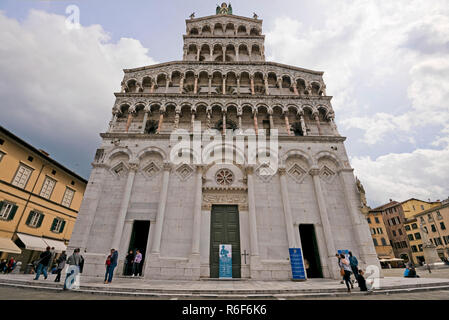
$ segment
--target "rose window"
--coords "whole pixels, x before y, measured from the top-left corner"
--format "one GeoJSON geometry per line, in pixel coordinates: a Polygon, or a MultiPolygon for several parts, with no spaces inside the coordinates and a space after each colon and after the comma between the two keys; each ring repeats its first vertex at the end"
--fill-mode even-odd
{"type": "Polygon", "coordinates": [[[216,173],[215,177],[216,181],[219,185],[230,185],[232,184],[234,180],[234,176],[232,172],[228,169],[221,169],[216,173]]]}

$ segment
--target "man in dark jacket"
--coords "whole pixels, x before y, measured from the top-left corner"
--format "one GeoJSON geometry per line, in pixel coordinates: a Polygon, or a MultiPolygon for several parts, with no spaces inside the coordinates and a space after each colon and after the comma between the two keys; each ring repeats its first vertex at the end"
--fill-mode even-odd
{"type": "Polygon", "coordinates": [[[40,254],[39,261],[36,273],[34,280],[38,280],[42,272],[44,274],[44,278],[47,279],[47,269],[52,255],[50,251],[50,247],[47,247],[45,252],[43,252],[40,254]]]}
{"type": "Polygon", "coordinates": [[[114,249],[111,249],[111,253],[109,257],[110,261],[108,266],[108,264],[106,265],[105,284],[111,283],[112,282],[113,274],[114,270],[118,263],[118,251],[114,249]]]}

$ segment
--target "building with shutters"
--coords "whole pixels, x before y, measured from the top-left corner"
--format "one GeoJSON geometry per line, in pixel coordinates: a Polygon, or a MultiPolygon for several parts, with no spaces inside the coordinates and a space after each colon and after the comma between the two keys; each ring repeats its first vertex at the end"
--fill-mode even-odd
{"type": "Polygon", "coordinates": [[[380,267],[367,222],[361,211],[361,198],[344,145],[345,138],[339,134],[335,125],[331,97],[327,95],[322,72],[266,61],[262,20],[255,15],[251,18],[234,15],[230,5],[223,3],[212,16],[187,18],[182,60],[124,70],[121,91],[116,93],[109,129],[101,134],[102,142],[96,153],[88,185],[69,247],[81,248],[85,261],[83,274],[103,276],[105,260],[111,248],[119,251],[119,262],[116,274],[124,274],[123,261],[129,250],[139,249],[143,254],[143,277],[154,279],[194,279],[219,277],[219,246],[226,243],[232,247],[232,277],[237,278],[288,280],[292,278],[289,248],[301,249],[302,258],[308,262],[307,278],[341,278],[335,255],[338,250],[350,250],[357,256],[363,269],[369,265],[380,267]]]}
{"type": "Polygon", "coordinates": [[[34,147],[0,125],[0,251],[1,259],[14,256],[16,260],[22,262],[22,270],[42,252],[47,246],[55,247],[56,254],[65,250],[71,235],[83,196],[87,181],[53,159],[44,151],[34,147]]]}

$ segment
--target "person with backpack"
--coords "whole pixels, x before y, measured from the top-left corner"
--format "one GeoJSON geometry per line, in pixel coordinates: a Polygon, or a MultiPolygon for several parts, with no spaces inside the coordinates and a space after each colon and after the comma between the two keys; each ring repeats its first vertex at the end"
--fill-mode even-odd
{"type": "Polygon", "coordinates": [[[340,260],[339,264],[342,276],[347,287],[348,292],[352,291],[350,289],[352,288],[353,290],[353,285],[350,280],[350,276],[352,271],[350,264],[350,263],[343,253],[340,256],[340,260]]]}
{"type": "Polygon", "coordinates": [[[50,247],[47,247],[45,251],[41,253],[39,258],[35,278],[32,280],[38,280],[42,272],[44,275],[44,279],[47,279],[48,275],[47,273],[48,265],[49,265],[52,254],[51,255],[50,247]]]}
{"type": "Polygon", "coordinates": [[[350,250],[348,254],[349,256],[349,260],[351,268],[353,274],[356,279],[354,280],[357,280],[357,275],[359,274],[358,265],[358,261],[356,257],[354,256],[353,255],[351,251],[350,250]]]}

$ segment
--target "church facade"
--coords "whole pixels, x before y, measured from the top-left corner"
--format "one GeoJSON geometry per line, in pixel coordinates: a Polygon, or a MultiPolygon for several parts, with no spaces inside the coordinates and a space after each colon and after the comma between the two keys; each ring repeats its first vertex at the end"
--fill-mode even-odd
{"type": "Polygon", "coordinates": [[[262,20],[233,15],[231,5],[222,4],[213,16],[186,19],[186,33],[184,37],[183,60],[124,70],[121,93],[115,93],[116,98],[108,131],[101,134],[102,142],[96,153],[91,174],[69,247],[80,248],[85,260],[84,274],[103,276],[106,256],[112,247],[119,251],[119,263],[115,274],[126,274],[124,263],[128,251],[138,249],[143,253],[142,276],[151,279],[186,279],[217,278],[219,274],[219,244],[230,244],[232,249],[232,277],[265,280],[287,280],[292,278],[288,248],[301,248],[306,265],[308,278],[340,278],[335,254],[340,250],[350,250],[358,257],[362,267],[379,264],[366,220],[361,211],[361,196],[344,147],[345,138],[338,133],[334,120],[334,113],[321,72],[265,61],[264,36],[262,32],[262,20]]]}

